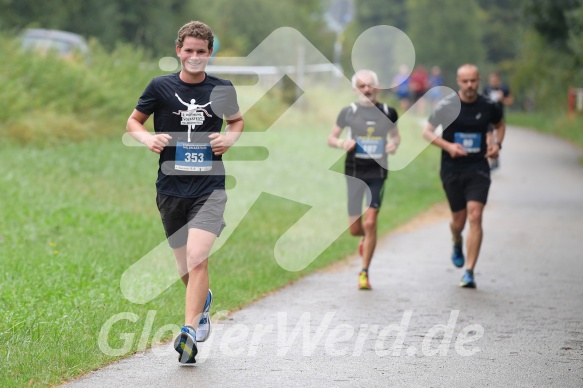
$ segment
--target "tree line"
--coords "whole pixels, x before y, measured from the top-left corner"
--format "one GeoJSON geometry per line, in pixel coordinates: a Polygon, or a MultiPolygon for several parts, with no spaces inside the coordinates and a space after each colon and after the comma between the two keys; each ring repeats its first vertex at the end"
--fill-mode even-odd
{"type": "MultiPolygon", "coordinates": [[[[405,31],[415,46],[417,64],[441,66],[449,84],[453,84],[456,66],[465,62],[474,62],[486,71],[499,70],[514,88],[517,95],[531,100],[538,106],[544,106],[566,92],[568,85],[583,86],[583,76],[580,70],[583,59],[583,0],[439,0],[344,0],[352,5],[354,11],[340,36],[344,48],[341,60],[344,69],[351,69],[350,49],[358,36],[368,28],[378,25],[391,25],[405,31]]],[[[14,34],[28,26],[69,30],[95,40],[111,51],[120,44],[133,45],[149,52],[152,57],[172,55],[176,30],[188,20],[203,20],[212,27],[220,42],[219,56],[245,56],[275,29],[284,26],[295,27],[332,61],[334,57],[334,45],[338,37],[326,21],[326,14],[335,0],[302,0],[275,2],[268,0],[215,0],[211,2],[199,0],[82,0],[52,0],[46,3],[35,0],[0,0],[0,30],[14,34]]]]}

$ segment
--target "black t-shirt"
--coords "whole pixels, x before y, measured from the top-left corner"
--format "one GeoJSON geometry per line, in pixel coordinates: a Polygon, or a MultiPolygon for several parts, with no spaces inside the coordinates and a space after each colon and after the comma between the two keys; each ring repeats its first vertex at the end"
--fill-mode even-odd
{"type": "MultiPolygon", "coordinates": [[[[502,115],[495,103],[479,94],[477,99],[472,103],[465,103],[460,100],[461,108],[459,114],[448,127],[443,130],[442,135],[443,139],[449,142],[462,144],[468,153],[465,157],[452,158],[448,152],[442,149],[441,165],[442,171],[462,171],[479,168],[489,169],[485,155],[487,151],[486,135],[492,129],[491,124],[498,124],[502,119],[502,115]]],[[[456,115],[458,105],[452,99],[460,99],[455,92],[441,100],[428,120],[435,128],[449,122],[456,115]]]]}
{"type": "Polygon", "coordinates": [[[147,115],[154,114],[154,128],[156,133],[169,133],[172,137],[170,144],[160,153],[158,176],[156,183],[158,193],[185,198],[195,198],[211,192],[216,189],[225,189],[225,173],[221,156],[216,156],[211,152],[209,134],[221,132],[224,116],[228,117],[239,111],[235,89],[231,82],[206,74],[204,81],[196,84],[185,83],[180,79],[179,72],[154,78],[147,86],[139,100],[136,109],[147,115]],[[188,137],[189,128],[190,128],[190,143],[188,137]]]}
{"type": "Polygon", "coordinates": [[[350,137],[357,142],[357,146],[347,153],[345,163],[345,174],[362,179],[387,178],[387,162],[386,143],[389,132],[396,127],[398,116],[396,110],[378,102],[375,106],[365,106],[354,103],[342,109],[338,116],[336,124],[342,128],[347,128],[350,137]]]}

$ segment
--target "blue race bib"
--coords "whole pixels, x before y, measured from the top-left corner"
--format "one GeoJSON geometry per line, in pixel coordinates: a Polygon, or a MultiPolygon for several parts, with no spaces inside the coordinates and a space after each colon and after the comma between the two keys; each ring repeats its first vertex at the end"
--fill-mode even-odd
{"type": "Polygon", "coordinates": [[[381,138],[371,139],[363,137],[356,137],[356,146],[355,150],[356,152],[355,157],[365,159],[375,159],[382,158],[384,154],[384,140],[381,138]]]}
{"type": "Polygon", "coordinates": [[[454,142],[462,145],[467,153],[477,153],[481,151],[482,133],[465,133],[455,132],[454,135],[454,142]]]}
{"type": "Polygon", "coordinates": [[[210,144],[178,142],[176,146],[176,152],[175,169],[182,171],[210,171],[212,168],[212,150],[210,144]]]}

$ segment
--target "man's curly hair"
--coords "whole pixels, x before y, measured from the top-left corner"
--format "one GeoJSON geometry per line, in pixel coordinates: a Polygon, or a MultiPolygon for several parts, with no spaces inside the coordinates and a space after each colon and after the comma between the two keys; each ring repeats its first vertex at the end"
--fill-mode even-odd
{"type": "Polygon", "coordinates": [[[176,40],[176,45],[181,48],[183,47],[184,39],[187,37],[192,37],[208,41],[208,46],[209,50],[213,48],[214,38],[212,31],[209,26],[201,22],[197,21],[191,21],[180,28],[178,32],[178,36],[176,40]]]}

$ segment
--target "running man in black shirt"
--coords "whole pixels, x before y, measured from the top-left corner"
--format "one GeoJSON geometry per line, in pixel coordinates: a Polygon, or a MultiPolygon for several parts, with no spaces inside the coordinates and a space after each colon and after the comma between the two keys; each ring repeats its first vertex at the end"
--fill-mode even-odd
{"type": "Polygon", "coordinates": [[[396,124],[398,117],[396,110],[376,101],[379,84],[377,74],[369,70],[361,70],[352,77],[352,86],[360,101],[342,109],[328,139],[328,146],[340,148],[347,152],[345,163],[345,172],[347,176],[349,227],[350,233],[354,236],[362,236],[359,245],[359,252],[362,258],[362,269],[359,275],[359,289],[371,289],[368,275],[368,271],[377,242],[377,219],[382,200],[385,182],[388,176],[387,163],[387,156],[396,152],[400,142],[399,132],[396,124]],[[366,194],[366,205],[363,222],[362,218],[362,204],[366,194]],[[344,127],[348,133],[346,139],[339,139],[344,127]]]}
{"type": "Polygon", "coordinates": [[[225,192],[225,172],[221,157],[239,138],[244,126],[237,102],[236,94],[231,82],[205,74],[206,63],[212,54],[214,37],[210,28],[202,22],[191,22],[184,25],[178,32],[176,51],[182,66],[180,72],[154,78],[145,89],[127,123],[127,130],[134,138],[147,146],[151,151],[160,154],[158,176],[156,183],[157,193],[156,200],[168,241],[174,253],[181,278],[186,287],[185,323],[174,344],[181,363],[194,363],[197,352],[197,342],[205,341],[210,332],[210,319],[209,312],[212,301],[212,294],[209,288],[208,257],[214,242],[225,226],[223,216],[227,199],[225,192]],[[147,131],[143,123],[154,114],[154,134],[147,131]],[[227,121],[225,133],[221,132],[224,117],[227,121]]]}
{"type": "Polygon", "coordinates": [[[465,259],[462,246],[462,232],[468,219],[469,227],[466,244],[467,255],[466,270],[460,283],[460,287],[475,288],[474,271],[483,238],[482,223],[483,208],[486,204],[490,185],[490,172],[487,157],[497,158],[502,147],[505,131],[505,125],[500,111],[494,102],[478,94],[480,78],[476,65],[467,64],[460,67],[457,72],[458,93],[449,95],[437,105],[423,131],[424,138],[442,149],[440,176],[452,213],[451,229],[453,242],[452,261],[456,267],[463,267],[465,259]],[[457,105],[451,101],[459,98],[461,102],[461,109],[456,119],[443,130],[441,138],[434,133],[437,127],[452,120],[457,112],[457,105]]]}

